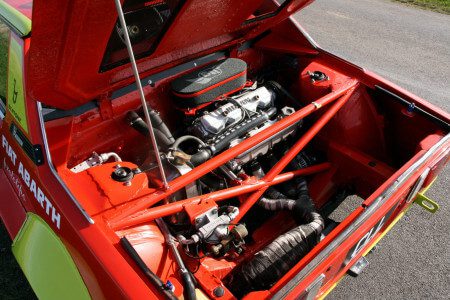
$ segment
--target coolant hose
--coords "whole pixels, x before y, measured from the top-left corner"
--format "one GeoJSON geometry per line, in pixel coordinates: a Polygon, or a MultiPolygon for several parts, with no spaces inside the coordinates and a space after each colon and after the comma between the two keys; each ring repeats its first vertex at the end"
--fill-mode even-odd
{"type": "Polygon", "coordinates": [[[178,150],[182,150],[178,147],[184,142],[190,140],[192,140],[203,146],[207,145],[199,138],[195,136],[190,135],[186,135],[180,137],[175,140],[172,146],[173,149],[178,150]]]}
{"type": "Polygon", "coordinates": [[[120,239],[120,243],[126,251],[135,262],[148,280],[153,284],[154,284],[158,291],[163,295],[165,299],[172,300],[176,300],[178,299],[162,280],[148,267],[139,255],[132,245],[125,236],[120,239]]]}
{"type": "Polygon", "coordinates": [[[206,149],[207,145],[202,140],[195,136],[190,135],[186,135],[180,137],[176,139],[172,146],[173,149],[182,151],[182,149],[180,149],[180,145],[184,142],[190,140],[194,141],[201,145],[204,148],[202,148],[196,153],[192,155],[191,156],[190,161],[192,165],[197,166],[208,160],[212,155],[211,151],[207,148],[206,149]]]}
{"type": "Polygon", "coordinates": [[[207,161],[212,156],[211,152],[207,149],[201,149],[195,154],[191,156],[190,162],[195,166],[197,166],[207,161]]]}
{"type": "Polygon", "coordinates": [[[161,131],[167,138],[171,143],[172,145],[175,141],[175,140],[172,135],[171,131],[170,131],[165,123],[161,118],[158,112],[154,110],[150,109],[149,110],[149,115],[153,126],[157,129],[161,131]]]}
{"type": "Polygon", "coordinates": [[[230,279],[229,287],[236,297],[240,298],[252,290],[264,290],[269,288],[286,273],[308,253],[309,253],[318,242],[322,231],[324,227],[324,219],[314,209],[310,196],[304,195],[297,201],[286,199],[276,199],[280,200],[277,205],[283,206],[292,201],[296,203],[292,209],[295,215],[301,219],[305,224],[298,226],[278,237],[271,243],[263,249],[255,254],[251,260],[241,265],[233,273],[230,279]]]}
{"type": "Polygon", "coordinates": [[[185,298],[189,300],[196,300],[196,294],[194,281],[192,275],[186,267],[182,258],[179,252],[175,243],[175,239],[170,232],[166,224],[163,219],[156,219],[155,221],[163,234],[165,238],[166,242],[170,249],[178,265],[179,269],[179,274],[185,284],[183,285],[185,298]]]}
{"type": "Polygon", "coordinates": [[[279,84],[278,82],[274,81],[268,81],[266,84],[271,86],[272,87],[277,91],[282,93],[288,98],[297,104],[300,108],[304,106],[301,102],[279,84]]]}
{"type": "MultiPolygon", "coordinates": [[[[153,111],[155,113],[150,114],[153,126],[154,124],[154,130],[156,140],[157,139],[158,143],[162,145],[167,150],[175,141],[170,131],[160,118],[158,114],[153,111]],[[155,122],[155,114],[157,118],[155,122]]],[[[140,133],[145,136],[149,136],[149,130],[147,125],[143,119],[134,111],[127,112],[127,118],[131,126],[140,133]]]]}

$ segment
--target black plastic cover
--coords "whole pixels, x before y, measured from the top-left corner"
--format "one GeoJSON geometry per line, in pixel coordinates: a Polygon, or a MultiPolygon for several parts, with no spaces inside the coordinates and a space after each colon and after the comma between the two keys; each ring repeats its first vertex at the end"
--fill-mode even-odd
{"type": "Polygon", "coordinates": [[[190,73],[184,75],[174,80],[171,85],[175,96],[176,106],[182,108],[195,108],[202,104],[210,102],[222,96],[225,96],[238,91],[245,86],[247,77],[247,65],[245,61],[234,58],[228,58],[198,69],[190,73]]]}

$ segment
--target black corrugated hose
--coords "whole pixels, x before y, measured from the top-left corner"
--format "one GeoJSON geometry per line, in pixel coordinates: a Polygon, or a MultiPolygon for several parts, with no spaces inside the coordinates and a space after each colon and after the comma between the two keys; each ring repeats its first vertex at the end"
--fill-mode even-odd
{"type": "Polygon", "coordinates": [[[279,279],[285,274],[309,252],[318,242],[322,231],[324,227],[324,221],[320,214],[317,213],[307,190],[306,182],[303,178],[297,181],[297,191],[300,191],[297,200],[286,199],[282,193],[272,189],[264,196],[271,196],[275,195],[278,199],[261,198],[259,205],[271,210],[278,210],[285,209],[292,210],[296,219],[303,224],[289,231],[278,237],[271,243],[263,249],[254,255],[252,259],[238,267],[233,273],[230,279],[229,287],[236,297],[241,297],[249,292],[253,290],[264,290],[269,288],[279,279]]]}

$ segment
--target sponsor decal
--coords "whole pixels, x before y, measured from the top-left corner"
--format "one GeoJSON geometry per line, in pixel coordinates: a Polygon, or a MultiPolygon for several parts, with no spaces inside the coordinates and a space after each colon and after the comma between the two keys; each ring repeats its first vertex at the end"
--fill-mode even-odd
{"type": "Polygon", "coordinates": [[[26,108],[23,81],[23,51],[22,40],[18,39],[15,35],[11,35],[9,50],[8,78],[7,89],[7,108],[23,129],[24,131],[28,133],[28,127],[26,113],[26,108]]]}
{"type": "Polygon", "coordinates": [[[388,213],[381,218],[360,240],[351,248],[347,255],[347,257],[343,265],[347,265],[354,257],[358,255],[361,250],[372,241],[376,234],[382,229],[386,222],[392,214],[397,206],[395,204],[388,212],[388,213]]]}
{"type": "Polygon", "coordinates": [[[213,68],[207,69],[198,73],[197,78],[192,79],[188,79],[187,81],[195,83],[203,84],[207,84],[208,83],[214,78],[222,74],[222,70],[218,67],[213,68]]]}
{"type": "Polygon", "coordinates": [[[3,168],[5,171],[7,175],[11,180],[16,188],[19,198],[23,200],[24,201],[26,201],[26,199],[22,183],[18,176],[11,170],[9,166],[6,162],[6,158],[4,158],[3,163],[3,168]]]}
{"type": "MultiPolygon", "coordinates": [[[[31,177],[30,173],[23,164],[18,158],[14,150],[4,135],[2,135],[2,148],[4,148],[12,164],[16,169],[14,172],[11,167],[5,167],[9,176],[17,187],[19,191],[19,196],[24,195],[23,189],[27,189],[32,193],[33,197],[51,219],[58,229],[60,229],[60,223],[61,219],[60,215],[55,207],[49,199],[36,181],[31,177]],[[20,181],[16,179],[20,177],[20,181]]],[[[7,166],[6,161],[4,161],[4,165],[7,166]]]]}

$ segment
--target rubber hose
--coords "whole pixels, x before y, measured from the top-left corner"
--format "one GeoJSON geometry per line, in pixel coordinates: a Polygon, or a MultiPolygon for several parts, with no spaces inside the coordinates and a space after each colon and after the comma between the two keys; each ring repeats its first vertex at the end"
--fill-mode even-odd
{"type": "Polygon", "coordinates": [[[226,185],[223,180],[214,175],[207,173],[209,174],[207,174],[200,178],[200,182],[201,181],[210,188],[214,190],[218,190],[226,188],[226,185]]]}
{"type": "Polygon", "coordinates": [[[131,126],[140,133],[145,136],[148,136],[149,134],[148,126],[147,125],[143,119],[135,112],[133,111],[129,111],[126,116],[127,119],[131,126]]]}
{"type": "Polygon", "coordinates": [[[267,210],[275,211],[284,210],[292,210],[296,204],[296,200],[286,199],[273,199],[262,197],[258,202],[258,204],[267,210]]]}
{"type": "Polygon", "coordinates": [[[175,238],[171,234],[165,222],[161,219],[155,219],[157,224],[164,236],[167,244],[170,248],[179,268],[179,273],[184,283],[183,287],[184,289],[184,294],[187,300],[196,300],[196,295],[195,286],[192,275],[186,267],[182,258],[175,243],[175,238]]]}
{"type": "Polygon", "coordinates": [[[203,149],[191,156],[190,161],[194,166],[196,166],[200,165],[210,159],[212,155],[210,151],[207,149],[203,149]]]}
{"type": "Polygon", "coordinates": [[[155,138],[157,139],[158,143],[162,144],[164,147],[164,149],[167,149],[171,147],[172,145],[172,141],[169,139],[167,137],[164,133],[157,129],[154,129],[155,138]]]}
{"type": "MultiPolygon", "coordinates": [[[[294,177],[293,184],[289,184],[288,188],[284,190],[287,196],[297,199],[302,195],[309,195],[306,179],[303,177],[294,177]]],[[[296,170],[303,169],[315,164],[317,162],[316,158],[309,156],[304,152],[301,152],[289,163],[288,168],[292,170],[296,170]]]]}
{"type": "Polygon", "coordinates": [[[139,255],[131,244],[125,236],[120,239],[120,243],[130,256],[135,262],[144,274],[147,279],[155,285],[158,290],[166,299],[171,300],[176,300],[177,298],[171,290],[167,289],[164,283],[145,263],[139,255]]]}
{"type": "Polygon", "coordinates": [[[278,82],[274,81],[268,81],[267,84],[270,85],[276,90],[282,93],[291,100],[295,102],[295,103],[299,105],[299,107],[303,107],[303,104],[296,98],[279,84],[278,82]]]}
{"type": "Polygon", "coordinates": [[[193,140],[200,144],[200,145],[205,146],[207,145],[199,138],[195,136],[189,135],[184,135],[186,136],[182,136],[176,139],[172,146],[175,150],[181,150],[179,147],[182,143],[189,140],[193,140]]]}
{"type": "Polygon", "coordinates": [[[161,118],[159,114],[159,113],[154,110],[149,109],[149,115],[153,126],[157,129],[161,131],[167,138],[170,142],[172,145],[175,141],[171,132],[165,123],[161,118]]]}
{"type": "MultiPolygon", "coordinates": [[[[153,131],[154,129],[155,136],[158,142],[162,144],[167,148],[171,146],[175,141],[166,125],[162,121],[156,113],[154,113],[153,116],[157,116],[158,118],[155,122],[154,119],[156,117],[151,117],[152,125],[154,126],[153,131]]],[[[147,125],[143,119],[134,111],[127,112],[127,118],[131,126],[140,133],[145,136],[149,136],[149,130],[147,125]]]]}
{"type": "Polygon", "coordinates": [[[322,231],[324,227],[324,220],[314,209],[311,199],[308,196],[309,202],[302,199],[296,203],[294,209],[295,214],[303,220],[306,224],[301,225],[276,238],[273,242],[254,255],[253,259],[239,266],[233,273],[228,286],[235,296],[240,298],[252,290],[263,290],[268,289],[285,274],[308,253],[309,253],[318,242],[322,231]]]}
{"type": "Polygon", "coordinates": [[[185,293],[186,299],[190,300],[194,300],[197,299],[196,294],[195,285],[193,281],[192,276],[189,271],[185,270],[184,270],[180,272],[180,274],[184,283],[185,293]]]}

